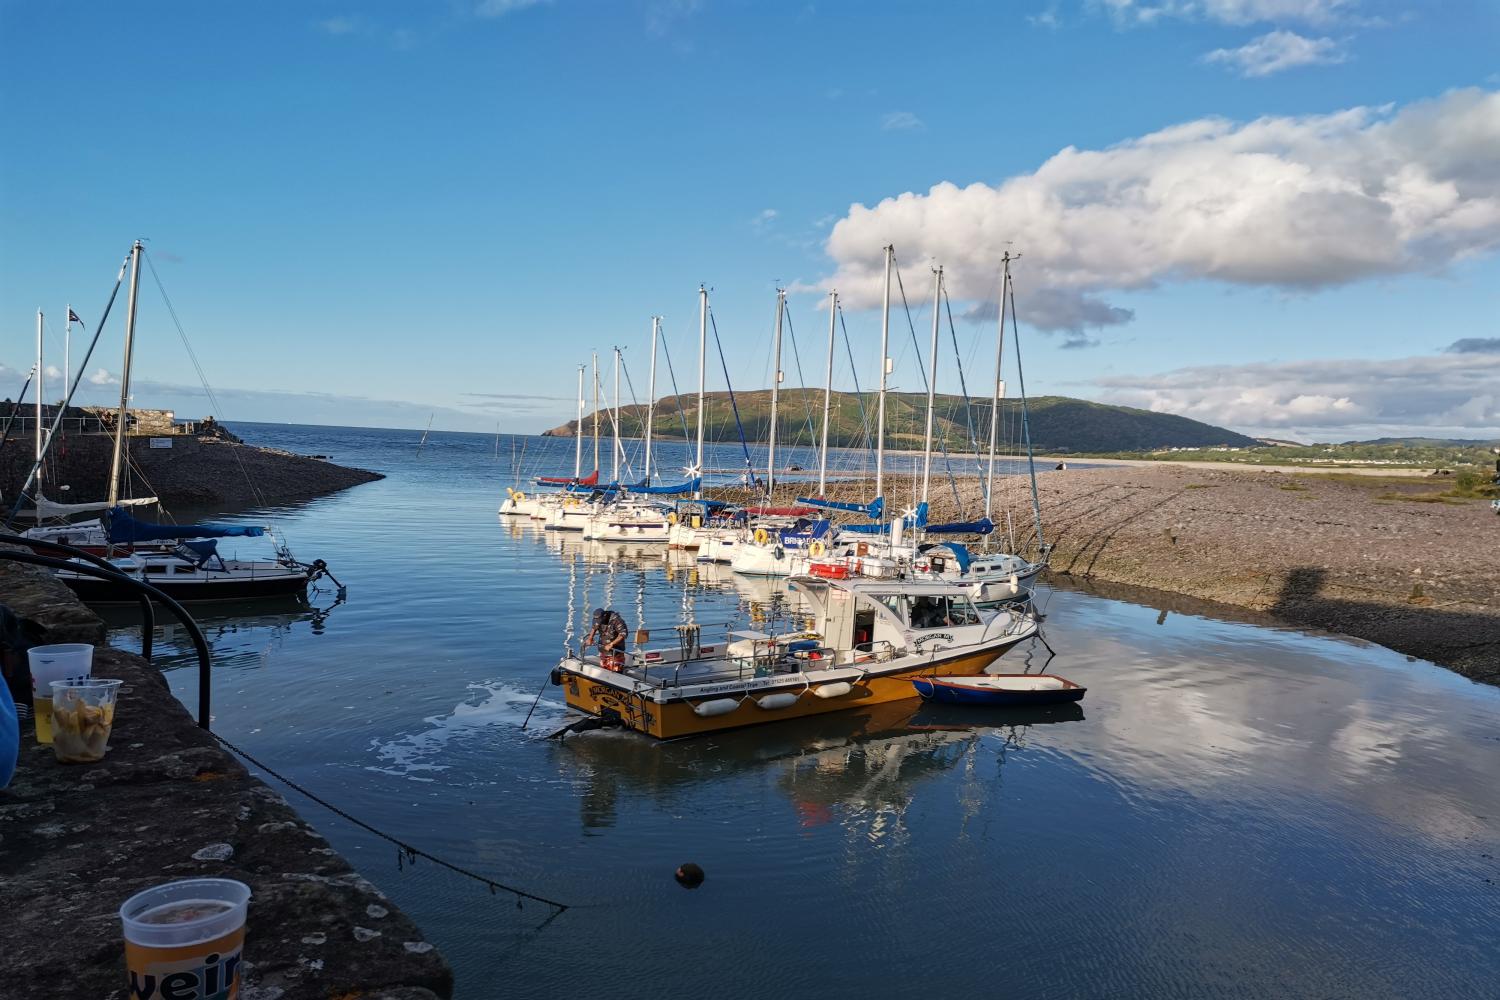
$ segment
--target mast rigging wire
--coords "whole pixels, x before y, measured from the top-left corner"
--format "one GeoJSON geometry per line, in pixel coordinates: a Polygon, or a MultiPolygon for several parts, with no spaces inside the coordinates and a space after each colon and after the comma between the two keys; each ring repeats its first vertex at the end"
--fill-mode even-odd
{"type": "Polygon", "coordinates": [[[713,331],[715,343],[728,389],[729,397],[746,465],[746,485],[756,485],[753,464],[736,400],[715,319],[711,307],[707,312],[713,331]]]}
{"type": "Polygon", "coordinates": [[[83,378],[93,352],[98,342],[124,279],[131,258],[128,254],[118,271],[116,283],[102,312],[93,336],[70,388],[57,413],[44,441],[41,459],[35,460],[3,524],[7,530],[11,527],[19,511],[21,502],[34,482],[53,439],[63,421],[63,416],[83,378]]]}
{"type": "MultiPolygon", "coordinates": [[[[146,253],[143,246],[142,255],[145,259],[149,270],[167,308],[169,314],[209,401],[212,411],[221,423],[224,418],[223,411],[200,363],[188,339],[172,303],[158,275],[150,254],[146,253]]],[[[231,441],[231,452],[255,499],[257,506],[266,506],[266,499],[245,468],[238,451],[239,445],[231,441]]]]}

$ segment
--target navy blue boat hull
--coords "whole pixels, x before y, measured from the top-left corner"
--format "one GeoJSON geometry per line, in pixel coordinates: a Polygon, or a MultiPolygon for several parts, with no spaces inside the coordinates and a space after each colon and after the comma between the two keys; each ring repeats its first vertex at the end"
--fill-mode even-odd
{"type": "Polygon", "coordinates": [[[1010,691],[994,689],[986,690],[944,683],[929,677],[919,677],[910,679],[922,699],[939,703],[974,706],[1036,706],[1081,701],[1087,689],[1079,686],[1037,691],[1010,691]]]}

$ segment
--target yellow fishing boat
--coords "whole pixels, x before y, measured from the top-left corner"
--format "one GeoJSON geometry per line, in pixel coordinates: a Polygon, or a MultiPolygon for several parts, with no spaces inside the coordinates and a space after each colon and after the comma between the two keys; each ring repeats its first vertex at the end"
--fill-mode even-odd
{"type": "Polygon", "coordinates": [[[808,630],[774,635],[756,631],[729,631],[722,641],[707,640],[697,624],[676,626],[673,645],[652,647],[644,630],[637,633],[635,648],[606,665],[598,655],[568,654],[552,672],[552,681],[564,689],[567,705],[590,716],[584,729],[603,724],[623,726],[664,740],[916,698],[911,678],[926,674],[977,675],[1010,648],[1038,634],[1036,617],[1018,610],[985,611],[975,607],[967,585],[887,579],[836,579],[799,575],[789,585],[806,600],[808,630]]]}

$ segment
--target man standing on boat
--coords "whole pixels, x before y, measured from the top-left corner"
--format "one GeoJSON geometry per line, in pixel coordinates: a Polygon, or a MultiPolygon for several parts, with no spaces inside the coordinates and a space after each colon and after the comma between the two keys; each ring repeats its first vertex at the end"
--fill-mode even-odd
{"type": "Polygon", "coordinates": [[[625,622],[619,614],[611,609],[600,608],[595,611],[592,630],[584,637],[583,650],[590,645],[597,644],[599,649],[601,665],[608,669],[618,671],[623,666],[624,658],[623,652],[627,634],[625,622]]]}

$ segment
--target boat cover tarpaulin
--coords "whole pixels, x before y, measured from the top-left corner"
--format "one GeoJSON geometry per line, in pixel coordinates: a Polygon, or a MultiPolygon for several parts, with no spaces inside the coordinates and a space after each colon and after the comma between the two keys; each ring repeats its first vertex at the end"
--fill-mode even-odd
{"type": "MultiPolygon", "coordinates": [[[[37,520],[64,518],[75,514],[97,512],[110,509],[110,504],[106,501],[79,503],[72,504],[55,502],[38,493],[36,500],[36,510],[32,512],[22,512],[23,514],[32,513],[37,520]]],[[[117,506],[143,506],[156,504],[160,501],[155,497],[144,497],[117,501],[117,506]]]]}
{"type": "Polygon", "coordinates": [[[986,535],[994,531],[994,524],[990,519],[984,518],[978,521],[938,524],[926,526],[925,531],[930,534],[977,534],[986,535]]]}
{"type": "Polygon", "coordinates": [[[660,495],[674,495],[695,492],[701,488],[702,478],[698,477],[682,484],[670,486],[662,486],[630,487],[630,492],[641,494],[660,495]]]}
{"type": "Polygon", "coordinates": [[[576,479],[569,477],[537,477],[536,483],[546,485],[573,485],[592,486],[598,483],[600,471],[596,470],[587,477],[576,479]]]}
{"type": "Polygon", "coordinates": [[[817,513],[816,509],[811,507],[786,507],[755,506],[744,508],[747,514],[758,516],[803,517],[817,513]]]}
{"type": "Polygon", "coordinates": [[[883,498],[879,497],[867,504],[833,501],[820,498],[807,498],[799,497],[796,502],[821,509],[827,509],[845,511],[865,514],[873,520],[879,520],[883,514],[884,504],[883,498]]]}
{"type": "Polygon", "coordinates": [[[116,506],[109,513],[109,539],[111,543],[125,543],[156,540],[191,539],[229,537],[258,537],[265,534],[264,527],[253,525],[237,525],[205,523],[182,525],[166,525],[137,520],[131,517],[123,507],[116,506]]]}

